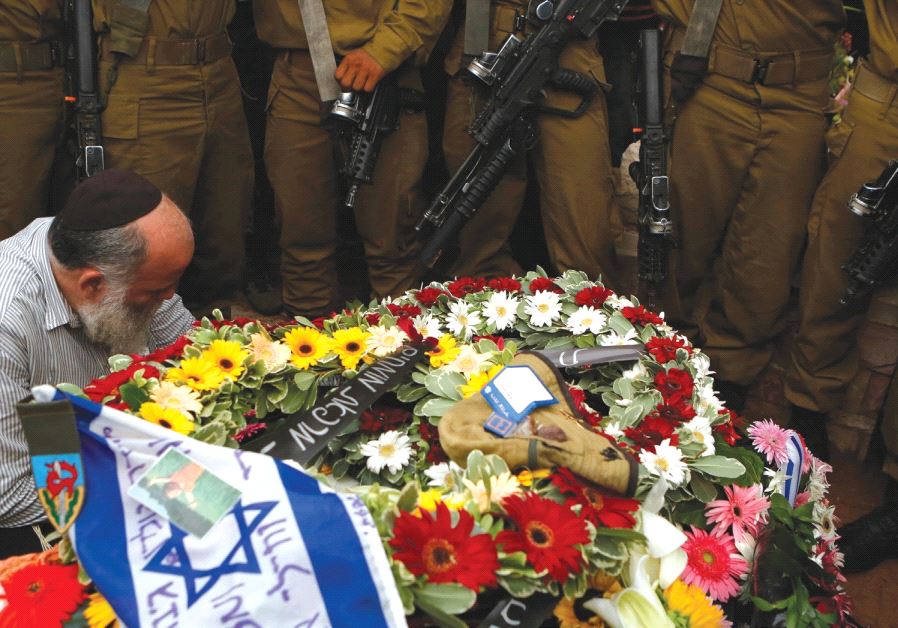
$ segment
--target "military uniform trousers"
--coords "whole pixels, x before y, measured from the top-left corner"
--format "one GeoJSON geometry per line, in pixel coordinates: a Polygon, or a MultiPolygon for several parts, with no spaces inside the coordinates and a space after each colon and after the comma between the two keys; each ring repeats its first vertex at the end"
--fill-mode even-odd
{"type": "Polygon", "coordinates": [[[814,197],[808,229],[808,247],[805,253],[801,278],[800,322],[787,370],[785,394],[791,402],[805,408],[826,412],[836,409],[849,383],[857,371],[856,335],[869,299],[860,298],[848,307],[838,303],[848,287],[848,275],[840,269],[858,247],[868,221],[847,210],[848,199],[866,182],[876,179],[890,160],[898,159],[898,85],[881,78],[862,65],[841,122],[828,131],[826,141],[830,163],[828,170],[814,197]]]}
{"type": "Polygon", "coordinates": [[[63,78],[61,68],[43,70],[25,70],[18,78],[16,72],[0,72],[0,239],[8,237],[26,226],[35,218],[49,214],[51,175],[54,158],[62,136],[63,124],[63,78]]]}
{"type": "MultiPolygon", "coordinates": [[[[106,151],[106,167],[132,170],[151,180],[191,218],[195,234],[196,246],[194,257],[179,286],[179,292],[192,308],[228,299],[241,286],[244,249],[244,226],[250,207],[253,185],[253,162],[237,72],[229,55],[205,64],[189,65],[153,65],[146,62],[123,62],[118,65],[117,78],[108,93],[108,103],[102,119],[106,151]]],[[[110,62],[102,62],[100,66],[100,78],[107,90],[110,62]]]]}
{"type": "MultiPolygon", "coordinates": [[[[320,100],[309,53],[303,49],[280,52],[275,64],[269,94],[265,155],[266,165],[275,195],[275,206],[281,225],[283,300],[288,312],[321,315],[340,304],[336,266],[337,214],[342,197],[333,135],[322,123],[331,108],[320,100]]],[[[428,154],[426,120],[423,113],[403,111],[398,128],[384,139],[370,185],[360,186],[355,212],[356,227],[363,241],[372,293],[378,298],[401,294],[419,282],[414,265],[419,246],[413,228],[424,207],[421,177],[428,154]]],[[[415,68],[400,68],[398,79],[402,86],[411,86],[418,75],[415,68]]]]}
{"type": "Polygon", "coordinates": [[[677,286],[666,291],[665,304],[669,319],[686,333],[695,336],[722,379],[747,386],[770,361],[776,336],[784,330],[792,278],[796,271],[805,237],[809,207],[824,165],[823,137],[827,123],[823,113],[828,101],[827,79],[780,86],[753,84],[711,73],[678,113],[671,140],[671,208],[680,246],[672,254],[672,274],[677,286]]]}
{"type": "MultiPolygon", "coordinates": [[[[602,277],[610,285],[614,285],[614,240],[621,233],[622,224],[614,193],[605,96],[601,89],[583,115],[574,119],[547,114],[537,115],[538,142],[530,154],[539,186],[540,210],[551,262],[560,273],[569,269],[583,270],[592,278],[602,277]]],[[[514,164],[487,200],[460,233],[460,252],[452,272],[456,275],[502,276],[521,271],[512,258],[509,238],[523,203],[527,187],[526,163],[523,157],[514,164]]],[[[465,132],[484,103],[487,93],[485,86],[470,84],[459,75],[449,81],[443,148],[450,171],[456,170],[474,147],[474,139],[465,132]]],[[[594,39],[570,43],[560,58],[560,66],[577,71],[606,86],[603,64],[594,39]]],[[[569,110],[577,108],[581,98],[568,92],[549,89],[546,105],[569,110]]]]}

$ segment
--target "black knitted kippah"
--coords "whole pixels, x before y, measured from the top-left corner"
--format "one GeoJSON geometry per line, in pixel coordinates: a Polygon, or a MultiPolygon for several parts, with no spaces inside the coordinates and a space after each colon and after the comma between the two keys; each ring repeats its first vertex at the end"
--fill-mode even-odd
{"type": "Polygon", "coordinates": [[[162,201],[162,193],[156,186],[141,176],[131,172],[113,169],[103,171],[89,178],[75,188],[70,195],[64,207],[58,214],[58,218],[64,228],[77,231],[95,231],[124,226],[151,212],[162,201]]]}

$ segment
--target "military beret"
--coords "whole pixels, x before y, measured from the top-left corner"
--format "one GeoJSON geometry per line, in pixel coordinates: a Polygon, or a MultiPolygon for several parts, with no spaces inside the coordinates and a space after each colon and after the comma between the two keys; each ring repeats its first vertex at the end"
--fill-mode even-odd
{"type": "Polygon", "coordinates": [[[162,192],[153,184],[142,176],[128,171],[111,169],[103,171],[87,179],[73,190],[57,218],[64,228],[77,231],[96,231],[124,226],[146,215],[159,205],[162,199],[162,192]]]}

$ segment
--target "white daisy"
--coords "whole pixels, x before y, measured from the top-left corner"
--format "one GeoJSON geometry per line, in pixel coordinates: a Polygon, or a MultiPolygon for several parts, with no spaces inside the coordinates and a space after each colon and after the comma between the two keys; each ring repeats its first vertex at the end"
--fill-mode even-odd
{"type": "Polygon", "coordinates": [[[602,428],[602,431],[609,436],[619,441],[624,436],[624,432],[621,428],[619,422],[611,422],[602,428]]]}
{"type": "Polygon", "coordinates": [[[701,455],[703,457],[715,454],[715,447],[712,429],[709,420],[701,416],[696,416],[688,422],[684,424],[680,427],[680,431],[691,436],[692,440],[702,445],[704,449],[701,455]]]}
{"type": "Polygon", "coordinates": [[[697,386],[695,388],[697,400],[696,406],[696,410],[705,416],[716,417],[720,411],[724,409],[724,405],[717,396],[713,388],[713,384],[710,380],[697,386]]]}
{"type": "Polygon", "coordinates": [[[249,347],[253,362],[263,362],[266,367],[269,371],[276,371],[286,366],[291,356],[291,350],[287,345],[279,341],[274,340],[260,333],[255,333],[250,336],[250,342],[249,347]]]}
{"type": "Polygon", "coordinates": [[[634,307],[633,302],[628,298],[613,294],[606,299],[605,304],[614,309],[619,310],[625,307],[634,307]]]}
{"type": "Polygon", "coordinates": [[[682,458],[682,453],[677,447],[670,445],[670,439],[666,439],[656,446],[654,452],[644,450],[640,452],[640,463],[653,475],[660,476],[672,485],[677,486],[683,483],[686,478],[687,467],[682,458]]]}
{"type": "Polygon", "coordinates": [[[610,333],[599,337],[600,345],[603,346],[618,346],[632,344],[638,340],[638,335],[635,329],[630,329],[622,336],[614,331],[610,333]]]}
{"type": "Polygon", "coordinates": [[[382,433],[379,438],[370,441],[361,446],[360,453],[367,457],[366,465],[368,469],[375,473],[380,473],[386,466],[391,473],[397,473],[408,463],[412,453],[412,449],[409,437],[394,430],[382,433]]]}
{"type": "Polygon", "coordinates": [[[577,335],[586,333],[588,331],[593,334],[599,334],[607,321],[607,316],[602,312],[591,306],[581,306],[568,318],[567,325],[567,329],[577,335]]]}
{"type": "Polygon", "coordinates": [[[637,362],[634,366],[629,369],[623,371],[622,378],[629,380],[632,380],[644,378],[648,375],[648,371],[644,365],[640,362],[637,362]]]}
{"type": "Polygon", "coordinates": [[[367,346],[370,352],[379,357],[385,356],[391,354],[400,348],[408,339],[407,334],[395,325],[390,327],[376,326],[371,326],[366,330],[371,334],[367,340],[367,346]]]}
{"type": "Polygon", "coordinates": [[[546,291],[539,291],[535,295],[527,297],[525,311],[530,317],[530,324],[535,327],[539,327],[550,326],[554,320],[560,316],[561,310],[561,304],[557,293],[546,291]]]}
{"type": "Polygon", "coordinates": [[[472,345],[463,345],[455,360],[446,366],[449,370],[463,373],[468,379],[484,370],[484,365],[490,360],[491,354],[487,353],[483,354],[479,353],[472,345]]]}
{"type": "Polygon", "coordinates": [[[422,472],[429,478],[428,486],[450,489],[453,488],[453,472],[458,472],[462,470],[456,463],[451,461],[437,464],[429,467],[422,472]]]}
{"type": "Polygon", "coordinates": [[[470,310],[467,302],[460,300],[450,305],[450,313],[447,317],[447,324],[450,332],[457,336],[461,336],[466,340],[470,339],[475,329],[482,321],[478,312],[470,310]]]}
{"type": "Polygon", "coordinates": [[[202,409],[202,405],[199,394],[186,386],[178,385],[170,381],[161,381],[153,390],[150,395],[150,399],[164,408],[168,408],[180,411],[190,416],[192,420],[202,409]]]}
{"type": "Polygon", "coordinates": [[[695,378],[697,379],[707,377],[715,372],[710,369],[710,358],[699,350],[695,349],[688,361],[695,370],[695,378]]]}
{"type": "Polygon", "coordinates": [[[520,484],[516,476],[506,470],[497,476],[488,476],[486,485],[482,479],[475,483],[467,479],[463,480],[465,486],[468,490],[481,512],[486,512],[489,508],[491,503],[500,504],[506,497],[518,493],[520,489],[520,484]]]}
{"type": "Polygon", "coordinates": [[[444,334],[440,327],[439,322],[433,315],[427,314],[423,314],[413,318],[413,324],[416,330],[420,333],[423,338],[434,338],[438,339],[444,334]]]}
{"type": "Polygon", "coordinates": [[[516,319],[516,312],[519,304],[519,300],[504,291],[493,293],[483,308],[483,313],[486,317],[487,324],[495,326],[496,330],[503,330],[512,326],[516,319]]]}

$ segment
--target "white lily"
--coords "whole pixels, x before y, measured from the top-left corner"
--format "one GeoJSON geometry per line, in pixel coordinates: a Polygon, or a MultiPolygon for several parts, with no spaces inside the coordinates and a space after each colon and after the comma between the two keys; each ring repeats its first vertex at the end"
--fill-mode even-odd
{"type": "Polygon", "coordinates": [[[631,558],[629,574],[631,585],[609,599],[597,598],[585,602],[583,606],[598,615],[612,628],[642,628],[650,626],[654,628],[674,628],[674,624],[668,616],[656,592],[648,570],[648,564],[651,559],[647,554],[635,559],[631,558]]]}

